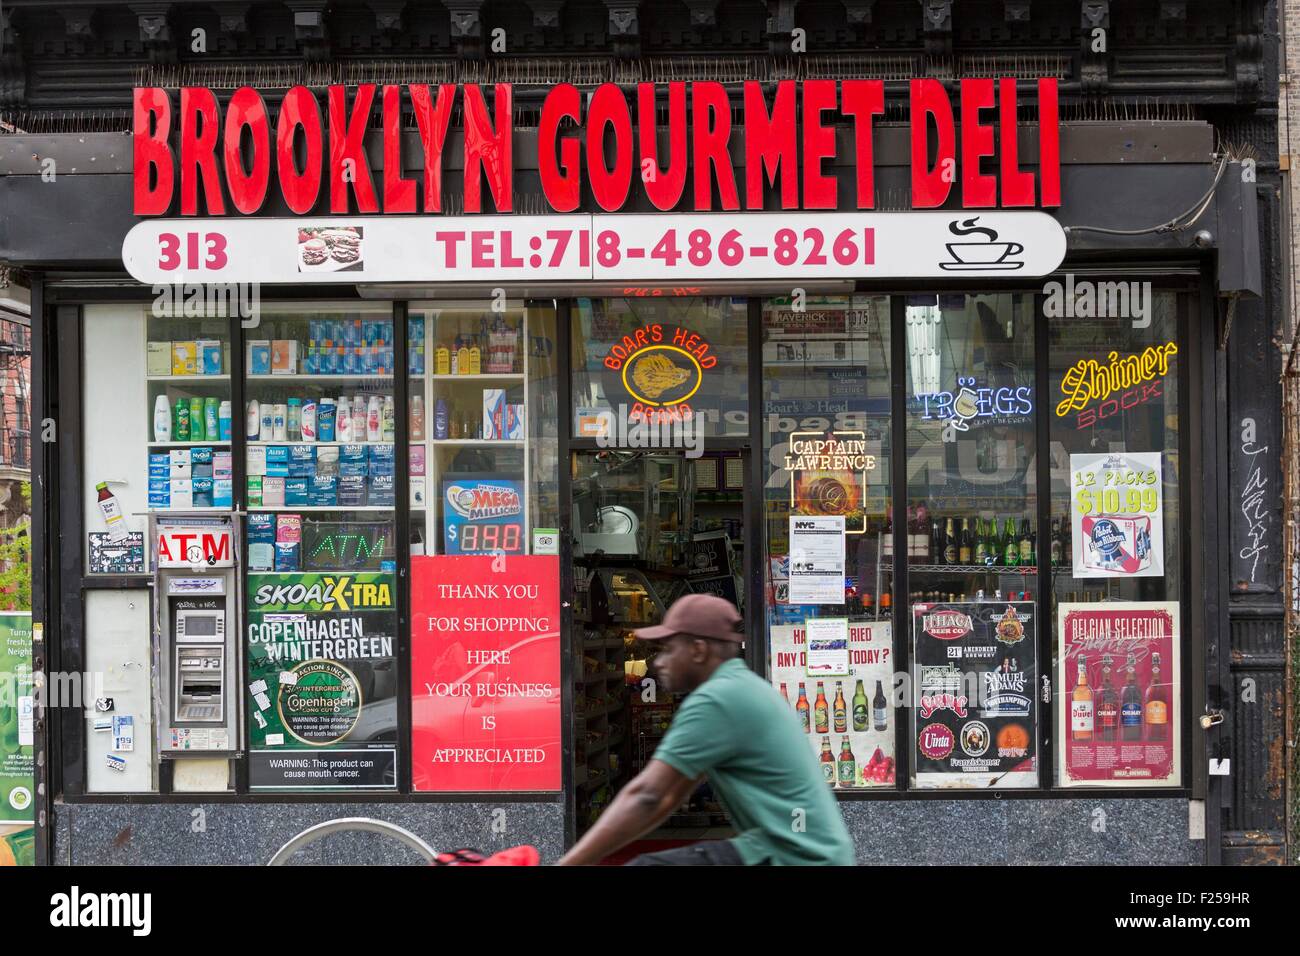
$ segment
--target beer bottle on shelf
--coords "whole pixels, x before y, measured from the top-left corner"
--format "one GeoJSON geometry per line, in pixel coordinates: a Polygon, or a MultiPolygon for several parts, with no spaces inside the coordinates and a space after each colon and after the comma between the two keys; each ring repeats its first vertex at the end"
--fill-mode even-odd
{"type": "Polygon", "coordinates": [[[1122,739],[1126,741],[1138,741],[1142,739],[1142,720],[1143,714],[1142,695],[1137,683],[1135,654],[1130,653],[1127,658],[1126,667],[1126,681],[1121,694],[1121,705],[1120,718],[1122,739]]]}
{"type": "Polygon", "coordinates": [[[827,783],[834,786],[836,779],[836,767],[835,758],[831,750],[830,736],[823,736],[820,761],[824,778],[827,783]]]}
{"type": "Polygon", "coordinates": [[[1013,518],[1007,517],[1005,524],[1005,533],[1003,551],[1003,564],[1008,567],[1014,567],[1018,565],[1020,551],[1013,518]]]}
{"type": "Polygon", "coordinates": [[[915,556],[917,563],[925,564],[933,561],[937,563],[939,559],[937,554],[931,554],[931,521],[926,504],[922,501],[918,503],[916,511],[917,519],[916,554],[915,556]]]}
{"type": "Polygon", "coordinates": [[[931,563],[936,564],[943,564],[944,547],[943,534],[941,523],[937,520],[932,523],[930,539],[930,545],[931,563]]]}
{"type": "Polygon", "coordinates": [[[954,522],[952,518],[948,518],[946,522],[945,531],[945,542],[943,554],[945,564],[954,565],[958,563],[958,547],[957,538],[954,529],[954,522]]]}
{"type": "Polygon", "coordinates": [[[869,715],[868,704],[862,679],[857,679],[852,702],[852,709],[853,731],[858,732],[864,732],[868,729],[869,715]]]}
{"type": "Polygon", "coordinates": [[[892,590],[888,588],[880,595],[880,611],[888,613],[892,607],[892,590]]]}
{"type": "Polygon", "coordinates": [[[885,522],[880,544],[881,559],[892,558],[894,553],[894,536],[892,518],[892,501],[887,506],[885,522]]]}
{"type": "Polygon", "coordinates": [[[1061,564],[1063,560],[1063,542],[1061,532],[1061,522],[1059,518],[1053,518],[1051,525],[1051,537],[1050,544],[1051,562],[1052,566],[1057,566],[1061,564]]]}
{"type": "Polygon", "coordinates": [[[909,563],[913,563],[917,560],[918,550],[916,545],[917,525],[916,510],[914,505],[909,503],[907,509],[907,524],[906,528],[907,532],[907,559],[909,563]]]}
{"type": "Polygon", "coordinates": [[[841,681],[836,681],[836,692],[833,705],[833,712],[834,728],[836,733],[843,733],[847,732],[847,705],[843,693],[841,681]]]}
{"type": "Polygon", "coordinates": [[[989,549],[985,526],[982,517],[977,516],[976,522],[975,539],[975,564],[984,565],[988,563],[989,549]]]}
{"type": "Polygon", "coordinates": [[[882,682],[877,680],[872,703],[873,715],[873,723],[875,731],[885,731],[887,727],[887,701],[882,688],[882,682]]]}
{"type": "Polygon", "coordinates": [[[1019,564],[1023,566],[1033,566],[1035,562],[1033,539],[1028,518],[1022,518],[1020,528],[1018,545],[1019,555],[1019,564]]]}
{"type": "Polygon", "coordinates": [[[817,686],[817,692],[813,708],[815,729],[817,733],[829,733],[829,708],[825,695],[823,682],[818,681],[817,686]]]}
{"type": "Polygon", "coordinates": [[[871,619],[874,613],[874,598],[870,592],[866,592],[861,598],[862,608],[862,615],[864,620],[871,619]]]}
{"type": "Polygon", "coordinates": [[[837,767],[838,771],[838,783],[840,787],[851,787],[855,785],[856,769],[856,764],[848,736],[843,735],[837,767]]]}
{"type": "Polygon", "coordinates": [[[809,734],[811,725],[810,714],[810,706],[807,698],[806,689],[804,682],[799,682],[798,689],[798,696],[795,707],[801,722],[804,732],[809,734]]]}
{"type": "Polygon", "coordinates": [[[972,561],[972,536],[969,518],[964,518],[959,540],[958,553],[958,562],[963,565],[970,565],[972,561]]]}

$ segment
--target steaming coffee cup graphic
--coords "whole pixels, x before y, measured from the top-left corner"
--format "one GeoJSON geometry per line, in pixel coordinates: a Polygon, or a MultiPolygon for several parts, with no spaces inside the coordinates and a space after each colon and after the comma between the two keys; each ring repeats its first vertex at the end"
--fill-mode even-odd
{"type": "Polygon", "coordinates": [[[982,236],[982,240],[957,241],[946,244],[946,248],[953,261],[940,263],[940,268],[949,271],[1015,270],[1023,267],[1024,262],[1013,258],[1024,252],[1024,246],[1017,242],[999,241],[999,233],[991,228],[977,225],[979,216],[962,221],[956,220],[949,223],[948,229],[953,235],[961,237],[982,236]]]}

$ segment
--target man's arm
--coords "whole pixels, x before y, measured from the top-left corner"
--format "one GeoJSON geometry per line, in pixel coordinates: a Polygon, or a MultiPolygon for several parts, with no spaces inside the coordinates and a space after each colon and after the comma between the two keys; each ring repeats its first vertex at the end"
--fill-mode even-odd
{"type": "Polygon", "coordinates": [[[652,759],[643,771],[623,788],[585,836],[559,861],[558,865],[581,865],[594,864],[660,824],[692,793],[699,781],[690,779],[665,762],[652,759]]]}

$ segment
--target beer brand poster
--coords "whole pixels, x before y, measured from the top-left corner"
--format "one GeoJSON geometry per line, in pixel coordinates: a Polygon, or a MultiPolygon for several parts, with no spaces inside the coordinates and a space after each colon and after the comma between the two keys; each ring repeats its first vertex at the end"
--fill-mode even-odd
{"type": "Polygon", "coordinates": [[[0,612],[0,865],[32,865],[34,861],[34,710],[30,613],[0,612]]]}
{"type": "Polygon", "coordinates": [[[876,468],[878,444],[868,441],[863,431],[792,432],[784,457],[782,468],[791,475],[791,513],[799,515],[843,516],[846,534],[862,534],[865,529],[865,523],[868,473],[876,468]]]}
{"type": "Polygon", "coordinates": [[[1164,551],[1161,452],[1123,452],[1102,454],[1070,454],[1071,516],[1073,576],[1077,578],[1122,578],[1164,576],[1164,551]]]}
{"type": "Polygon", "coordinates": [[[365,571],[352,573],[249,574],[246,643],[247,678],[245,692],[251,788],[260,789],[391,789],[396,787],[397,753],[397,673],[394,651],[396,625],[395,574],[365,571]]]}
{"type": "Polygon", "coordinates": [[[913,605],[913,680],[915,699],[912,720],[917,787],[941,788],[1037,787],[1037,685],[1036,604],[1031,601],[986,601],[913,605]]]}
{"type": "Polygon", "coordinates": [[[562,788],[559,556],[550,555],[447,555],[412,557],[412,784],[417,791],[556,791],[562,788]]]}
{"type": "Polygon", "coordinates": [[[1057,758],[1062,786],[1088,787],[1176,786],[1181,783],[1181,710],[1179,605],[1175,602],[1060,603],[1059,607],[1058,686],[1058,727],[1057,758]]]}
{"type": "Polygon", "coordinates": [[[827,781],[838,789],[893,788],[895,781],[895,724],[897,710],[892,706],[893,664],[892,628],[890,622],[848,622],[849,666],[848,676],[819,678],[808,673],[806,625],[775,625],[770,628],[770,679],[789,703],[822,767],[827,781]]]}

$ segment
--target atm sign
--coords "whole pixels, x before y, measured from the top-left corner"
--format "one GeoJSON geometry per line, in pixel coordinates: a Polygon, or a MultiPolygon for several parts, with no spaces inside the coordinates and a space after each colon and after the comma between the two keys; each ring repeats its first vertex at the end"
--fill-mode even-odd
{"type": "Polygon", "coordinates": [[[157,540],[157,568],[193,567],[196,563],[209,567],[231,567],[234,563],[233,558],[232,535],[229,530],[215,530],[200,528],[185,528],[171,527],[159,530],[157,540]]]}

